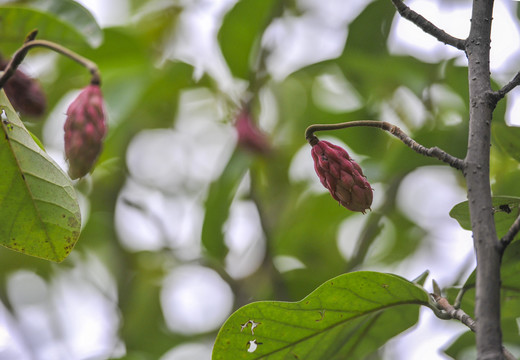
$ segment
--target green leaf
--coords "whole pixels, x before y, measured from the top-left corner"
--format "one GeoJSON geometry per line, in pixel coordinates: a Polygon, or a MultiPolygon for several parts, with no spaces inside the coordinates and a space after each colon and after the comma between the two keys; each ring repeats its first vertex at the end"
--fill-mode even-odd
{"type": "Polygon", "coordinates": [[[65,23],[74,27],[85,39],[91,47],[97,47],[103,42],[103,32],[94,17],[87,9],[77,2],[72,0],[34,0],[29,4],[33,7],[39,10],[52,14],[65,23]]]}
{"type": "Polygon", "coordinates": [[[413,283],[395,275],[365,271],[342,274],[326,282],[300,302],[257,302],[242,307],[229,318],[219,332],[213,350],[213,360],[230,359],[342,359],[359,359],[378,349],[389,339],[416,323],[418,317],[419,305],[428,305],[428,295],[425,290],[413,283]]]}
{"type": "Polygon", "coordinates": [[[518,141],[520,134],[520,127],[508,126],[499,123],[493,125],[493,136],[494,140],[498,143],[499,147],[517,161],[520,162],[520,145],[518,141]]]}
{"type": "MultiPolygon", "coordinates": [[[[504,236],[518,215],[518,211],[520,204],[520,198],[508,196],[494,196],[492,199],[496,229],[498,236],[500,237],[504,236]]],[[[471,230],[471,225],[469,209],[469,201],[464,201],[454,206],[450,212],[450,216],[458,221],[462,228],[467,230],[471,230]]]]}
{"type": "Polygon", "coordinates": [[[251,54],[255,41],[259,41],[261,34],[267,25],[271,9],[276,2],[272,0],[243,0],[238,2],[232,10],[225,16],[221,27],[218,34],[218,38],[222,53],[233,75],[242,78],[247,78],[249,74],[251,54]]]}
{"type": "Polygon", "coordinates": [[[48,13],[38,10],[24,7],[8,6],[0,6],[0,33],[2,34],[1,53],[9,55],[19,48],[23,43],[27,34],[33,30],[38,28],[38,38],[56,42],[65,46],[78,45],[82,45],[87,41],[92,41],[88,34],[84,34],[74,26],[48,13]]]}
{"type": "Polygon", "coordinates": [[[202,231],[201,240],[207,252],[216,259],[223,260],[227,253],[228,249],[224,242],[222,230],[224,224],[228,217],[231,204],[239,184],[248,168],[251,163],[251,157],[237,149],[233,154],[222,174],[218,180],[211,184],[208,196],[206,200],[205,207],[206,211],[202,231]]]}
{"type": "Polygon", "coordinates": [[[79,236],[81,223],[79,205],[70,179],[60,168],[35,142],[11,106],[4,92],[0,91],[0,109],[2,113],[2,132],[0,142],[0,203],[0,244],[8,248],[33,256],[58,262],[64,260],[74,246],[79,236]]]}

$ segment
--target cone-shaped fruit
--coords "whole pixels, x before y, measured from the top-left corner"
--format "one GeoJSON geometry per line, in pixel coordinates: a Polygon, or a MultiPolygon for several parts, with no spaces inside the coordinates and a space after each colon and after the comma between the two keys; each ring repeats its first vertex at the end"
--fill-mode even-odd
{"type": "Polygon", "coordinates": [[[343,206],[350,210],[364,213],[369,210],[373,199],[373,192],[360,167],[349,155],[345,149],[326,141],[318,141],[312,148],[311,153],[314,160],[314,164],[315,170],[320,179],[321,183],[329,190],[333,198],[343,206]]]}
{"type": "MultiPolygon", "coordinates": [[[[3,88],[9,100],[12,104],[15,110],[19,111],[23,115],[37,117],[41,116],[45,112],[46,104],[46,97],[39,84],[35,79],[31,78],[19,69],[18,68],[5,84],[3,88]]],[[[0,70],[5,68],[7,65],[7,61],[0,60],[0,70]]]]}
{"type": "Polygon", "coordinates": [[[69,174],[72,179],[80,178],[84,176],[91,170],[101,151],[104,137],[106,133],[105,114],[102,95],[99,86],[95,84],[89,84],[70,105],[67,111],[67,118],[64,126],[65,134],[65,151],[66,157],[69,163],[69,174]]]}

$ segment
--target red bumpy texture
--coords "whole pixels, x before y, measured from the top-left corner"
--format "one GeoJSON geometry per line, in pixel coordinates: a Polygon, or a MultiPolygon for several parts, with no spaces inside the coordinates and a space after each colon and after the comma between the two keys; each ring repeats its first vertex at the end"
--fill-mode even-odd
{"type": "Polygon", "coordinates": [[[238,136],[238,145],[243,148],[255,153],[265,154],[269,153],[271,149],[269,141],[266,135],[258,129],[252,120],[251,115],[247,109],[243,109],[237,117],[235,125],[238,136]]]}
{"type": "MultiPolygon", "coordinates": [[[[20,112],[20,114],[36,117],[42,116],[44,114],[46,107],[46,97],[39,84],[36,80],[31,78],[21,71],[17,69],[5,84],[4,89],[7,96],[16,111],[20,112]]],[[[0,61],[0,69],[4,69],[7,65],[7,61],[0,61]]]]}
{"type": "Polygon", "coordinates": [[[371,187],[358,164],[351,158],[345,149],[326,141],[318,141],[312,148],[311,153],[314,160],[315,171],[319,177],[322,184],[329,190],[332,197],[347,209],[364,213],[369,210],[373,199],[373,192],[371,187]]]}
{"type": "Polygon", "coordinates": [[[64,126],[65,134],[65,151],[66,157],[69,163],[69,174],[72,179],[80,178],[86,175],[90,171],[97,159],[101,151],[104,137],[106,133],[105,114],[102,95],[98,85],[91,84],[84,89],[70,105],[67,111],[67,118],[64,126]]]}

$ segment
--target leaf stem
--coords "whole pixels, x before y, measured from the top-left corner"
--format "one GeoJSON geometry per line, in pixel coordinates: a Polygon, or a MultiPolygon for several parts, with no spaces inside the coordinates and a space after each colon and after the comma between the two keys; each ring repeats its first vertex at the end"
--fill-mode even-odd
{"type": "Polygon", "coordinates": [[[100,73],[96,64],[90,60],[79,55],[71,50],[53,42],[42,40],[33,40],[36,35],[35,30],[28,35],[27,40],[14,54],[0,77],[0,89],[4,86],[7,81],[15,72],[18,67],[22,62],[30,49],[37,47],[43,47],[54,51],[68,57],[88,69],[92,76],[91,80],[91,84],[95,84],[99,85],[101,81],[100,73]]]}
{"type": "Polygon", "coordinates": [[[379,128],[388,132],[396,137],[413,150],[420,154],[427,156],[436,158],[459,170],[463,170],[464,166],[464,161],[451,155],[437,147],[427,148],[418,143],[405,133],[398,127],[387,122],[374,120],[360,120],[334,124],[316,124],[308,127],[305,132],[305,137],[311,146],[314,146],[319,140],[313,133],[319,131],[335,130],[361,126],[379,128]]]}

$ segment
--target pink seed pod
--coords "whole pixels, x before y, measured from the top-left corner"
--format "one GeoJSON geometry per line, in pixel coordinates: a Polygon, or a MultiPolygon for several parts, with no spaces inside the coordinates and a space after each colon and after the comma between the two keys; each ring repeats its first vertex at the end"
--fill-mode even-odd
{"type": "Polygon", "coordinates": [[[314,162],[315,170],[322,184],[327,188],[334,199],[338,201],[341,205],[350,210],[364,213],[369,210],[373,199],[373,191],[362,171],[360,167],[349,155],[345,149],[326,141],[319,141],[313,145],[311,152],[314,162]]]}
{"type": "Polygon", "coordinates": [[[271,147],[268,138],[265,133],[261,132],[253,122],[249,110],[244,107],[237,116],[235,125],[238,136],[238,146],[255,153],[266,154],[271,151],[271,147]]]}
{"type": "MultiPolygon", "coordinates": [[[[38,117],[42,116],[44,114],[46,107],[46,97],[39,84],[36,80],[28,76],[18,68],[5,84],[3,88],[9,100],[16,111],[23,115],[38,117]]],[[[7,65],[7,61],[0,61],[0,70],[4,69],[7,65]]]]}
{"type": "Polygon", "coordinates": [[[98,84],[91,84],[86,87],[70,105],[67,111],[67,118],[64,126],[65,134],[65,151],[66,157],[69,163],[69,174],[72,179],[80,178],[86,175],[90,171],[97,159],[101,151],[106,131],[105,114],[102,94],[98,84]]]}

